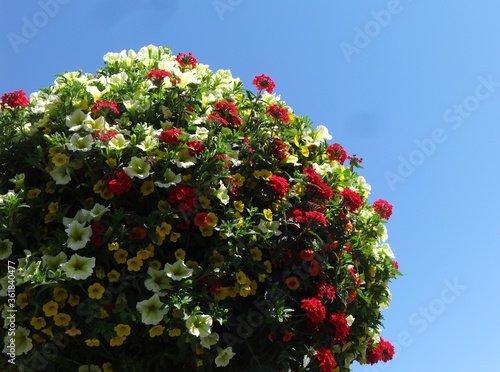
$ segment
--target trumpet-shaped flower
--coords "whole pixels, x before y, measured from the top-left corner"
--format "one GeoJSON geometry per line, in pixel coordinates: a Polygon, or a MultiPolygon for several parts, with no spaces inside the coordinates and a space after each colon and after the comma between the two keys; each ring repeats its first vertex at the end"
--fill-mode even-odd
{"type": "Polygon", "coordinates": [[[62,265],[61,266],[62,270],[65,272],[67,277],[77,280],[83,280],[87,278],[92,275],[95,264],[95,257],[84,257],[77,254],[73,254],[69,261],[62,265]]]}
{"type": "Polygon", "coordinates": [[[53,179],[56,183],[58,185],[65,185],[70,182],[71,179],[70,174],[70,169],[67,165],[63,165],[61,166],[56,168],[50,172],[50,174],[53,179]]]}
{"type": "Polygon", "coordinates": [[[187,329],[189,333],[195,336],[200,337],[204,337],[208,336],[211,332],[212,321],[212,317],[208,315],[199,314],[196,314],[189,316],[185,323],[187,329]]]}
{"type": "Polygon", "coordinates": [[[168,292],[164,291],[172,288],[170,281],[170,279],[166,274],[164,270],[156,270],[150,267],[149,266],[147,273],[149,277],[145,280],[144,284],[147,289],[151,291],[160,295],[164,295],[168,292]]]}
{"type": "Polygon", "coordinates": [[[140,158],[136,157],[132,157],[128,167],[124,168],[125,173],[131,178],[136,177],[140,179],[143,179],[149,176],[150,165],[144,160],[140,158]]]}
{"type": "Polygon", "coordinates": [[[279,230],[279,221],[268,221],[261,219],[259,224],[258,227],[263,233],[272,233],[277,236],[281,235],[283,233],[279,230]]]}
{"type": "Polygon", "coordinates": [[[173,264],[166,263],[165,268],[164,268],[167,276],[173,280],[178,281],[185,279],[191,276],[193,271],[192,269],[188,268],[182,260],[178,260],[173,264]]]}
{"type": "Polygon", "coordinates": [[[168,313],[168,308],[160,301],[158,293],[150,298],[137,303],[136,308],[141,314],[141,319],[144,324],[151,325],[155,325],[159,323],[164,317],[168,313]]]}
{"type": "Polygon", "coordinates": [[[28,336],[30,333],[30,331],[24,327],[18,326],[15,331],[14,337],[11,335],[5,335],[4,340],[5,346],[2,353],[13,353],[16,355],[21,355],[26,353],[33,348],[32,340],[28,336]],[[11,346],[12,337],[15,339],[14,343],[15,344],[11,346]]]}
{"type": "Polygon", "coordinates": [[[155,182],[155,185],[162,188],[167,188],[171,186],[175,185],[181,182],[182,178],[181,179],[181,174],[176,174],[171,170],[167,168],[163,175],[163,180],[155,182]]]}
{"type": "Polygon", "coordinates": [[[92,230],[90,226],[85,227],[84,225],[75,220],[75,221],[71,222],[69,226],[64,230],[68,235],[67,246],[72,249],[77,250],[83,248],[87,244],[90,239],[92,235],[92,230]]]}
{"type": "Polygon", "coordinates": [[[86,152],[91,150],[92,146],[92,136],[89,134],[85,136],[81,136],[77,133],[76,133],[71,136],[69,143],[66,144],[66,146],[69,150],[74,151],[81,151],[86,152]]]}
{"type": "Polygon", "coordinates": [[[218,355],[215,359],[215,363],[217,367],[223,367],[227,366],[234,355],[237,355],[232,351],[232,347],[228,347],[224,349],[220,348],[221,347],[216,347],[216,348],[218,355]]]}
{"type": "Polygon", "coordinates": [[[50,256],[46,255],[42,256],[42,261],[43,265],[48,267],[51,270],[57,270],[61,264],[65,263],[68,259],[67,255],[63,252],[59,252],[56,256],[50,256]]]}
{"type": "Polygon", "coordinates": [[[13,243],[8,239],[0,239],[0,259],[5,259],[9,257],[11,255],[12,251],[12,247],[13,243]]]}
{"type": "Polygon", "coordinates": [[[218,333],[214,332],[213,332],[208,335],[200,338],[200,343],[202,346],[203,347],[208,349],[219,341],[219,337],[218,333]]]}

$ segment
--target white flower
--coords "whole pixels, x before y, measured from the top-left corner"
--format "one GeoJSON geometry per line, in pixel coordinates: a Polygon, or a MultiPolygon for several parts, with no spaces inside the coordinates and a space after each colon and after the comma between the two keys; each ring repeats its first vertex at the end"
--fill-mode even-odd
{"type": "Polygon", "coordinates": [[[173,264],[166,263],[165,268],[164,268],[167,276],[171,278],[172,280],[179,281],[186,278],[190,277],[192,274],[193,270],[187,267],[183,261],[184,260],[178,260],[173,264]]]}
{"type": "Polygon", "coordinates": [[[67,277],[77,280],[83,280],[87,278],[92,275],[95,264],[95,257],[84,257],[77,254],[73,254],[69,261],[61,265],[61,269],[65,272],[67,277]]]}
{"type": "Polygon", "coordinates": [[[181,168],[188,168],[196,164],[196,157],[192,156],[189,152],[189,149],[181,149],[178,153],[177,162],[176,160],[176,165],[181,168]]]}
{"type": "Polygon", "coordinates": [[[229,197],[228,193],[227,188],[221,180],[219,189],[215,192],[215,196],[225,205],[227,205],[229,202],[229,197]]]}
{"type": "Polygon", "coordinates": [[[201,336],[200,343],[202,346],[203,347],[208,349],[219,341],[219,337],[218,333],[214,332],[206,336],[202,337],[201,336]]]}
{"type": "Polygon", "coordinates": [[[306,141],[307,145],[311,145],[320,146],[325,140],[329,140],[333,137],[328,133],[328,129],[324,126],[320,125],[318,126],[317,126],[316,130],[308,130],[304,139],[306,141]]]}
{"type": "Polygon", "coordinates": [[[355,319],[352,315],[348,315],[346,318],[347,323],[349,326],[353,326],[351,325],[353,324],[355,319]]]}
{"type": "Polygon", "coordinates": [[[277,229],[279,229],[279,221],[268,221],[261,219],[259,224],[258,227],[263,233],[272,233],[277,236],[281,235],[283,233],[277,229]]]}
{"type": "Polygon", "coordinates": [[[136,178],[143,179],[149,176],[150,164],[149,164],[144,160],[140,158],[136,157],[132,157],[130,162],[128,166],[124,169],[125,173],[131,178],[138,177],[136,178]]]}
{"type": "Polygon", "coordinates": [[[90,116],[87,112],[87,114],[80,110],[76,110],[70,115],[66,116],[65,122],[68,127],[70,131],[75,131],[80,129],[85,121],[92,118],[90,116]]]}
{"type": "Polygon", "coordinates": [[[0,239],[0,259],[5,259],[9,257],[12,253],[12,247],[13,243],[8,239],[0,239]]]}
{"type": "Polygon", "coordinates": [[[191,316],[186,320],[185,324],[188,331],[191,334],[198,337],[206,337],[211,333],[212,319],[209,315],[196,314],[191,316]]]}
{"type": "Polygon", "coordinates": [[[93,118],[89,117],[83,122],[83,128],[89,132],[93,132],[97,130],[109,130],[109,126],[105,120],[106,119],[102,116],[101,116],[94,120],[93,118]]]}
{"type": "Polygon", "coordinates": [[[160,300],[157,293],[150,298],[137,303],[136,308],[141,314],[141,318],[143,323],[149,325],[155,325],[159,323],[164,317],[167,314],[168,310],[160,300]]]}
{"type": "Polygon", "coordinates": [[[87,244],[90,239],[92,235],[92,230],[90,226],[85,227],[84,225],[75,220],[64,230],[68,235],[67,246],[72,249],[77,250],[83,248],[87,244]]]}
{"type": "Polygon", "coordinates": [[[5,348],[4,346],[3,353],[9,354],[12,353],[16,355],[21,355],[26,353],[33,348],[32,340],[28,336],[30,333],[30,331],[24,327],[18,326],[15,331],[14,337],[7,334],[4,338],[5,348]],[[12,338],[14,338],[14,342],[12,342],[12,338]]]}
{"type": "Polygon", "coordinates": [[[89,210],[83,209],[79,209],[73,218],[65,217],[64,216],[62,222],[67,228],[72,222],[76,221],[81,224],[83,225],[91,221],[93,217],[93,216],[89,210]]]}
{"type": "Polygon", "coordinates": [[[149,266],[147,273],[149,277],[145,280],[144,284],[147,289],[151,291],[160,295],[164,295],[168,292],[162,290],[173,288],[171,287],[170,279],[163,270],[156,270],[150,267],[149,266]]]}
{"type": "Polygon", "coordinates": [[[42,256],[42,260],[43,266],[47,267],[51,270],[56,270],[60,267],[59,266],[67,262],[68,258],[66,254],[65,253],[61,251],[60,253],[55,256],[51,256],[45,255],[42,256]]]}
{"type": "Polygon", "coordinates": [[[86,86],[86,91],[91,94],[94,100],[95,101],[100,100],[104,93],[105,93],[105,89],[104,91],[100,91],[98,87],[94,86],[86,86]]]}
{"type": "Polygon", "coordinates": [[[377,237],[378,237],[380,242],[384,242],[388,239],[388,235],[386,226],[382,224],[379,224],[377,227],[377,237]]]}
{"type": "Polygon", "coordinates": [[[371,185],[370,185],[367,183],[365,178],[361,176],[358,176],[353,186],[356,187],[359,192],[362,196],[366,198],[370,193],[371,189],[371,185]]]}
{"type": "Polygon", "coordinates": [[[123,134],[120,133],[118,134],[110,140],[108,142],[110,148],[112,149],[121,150],[127,148],[128,144],[128,143],[123,134]]]}
{"type": "Polygon", "coordinates": [[[109,208],[104,206],[98,203],[96,203],[93,208],[89,211],[93,219],[98,220],[107,212],[109,211],[109,208]]]}
{"type": "Polygon", "coordinates": [[[167,188],[176,184],[180,183],[182,179],[180,173],[176,175],[173,171],[168,168],[167,168],[163,176],[163,180],[154,182],[155,185],[162,188],[167,188]]]}
{"type": "Polygon", "coordinates": [[[70,169],[67,165],[63,165],[58,167],[57,167],[53,170],[50,173],[51,176],[58,186],[59,185],[65,185],[70,182],[71,179],[70,174],[70,169]]]}
{"type": "Polygon", "coordinates": [[[237,355],[232,351],[232,347],[228,347],[224,349],[220,348],[221,347],[216,347],[218,354],[218,355],[215,359],[215,363],[217,367],[223,367],[227,366],[234,355],[237,355]]]}

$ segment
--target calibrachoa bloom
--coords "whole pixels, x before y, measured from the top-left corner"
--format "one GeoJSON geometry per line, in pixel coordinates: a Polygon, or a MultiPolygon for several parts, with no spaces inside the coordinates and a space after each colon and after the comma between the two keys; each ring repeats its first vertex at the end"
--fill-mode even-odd
{"type": "MultiPolygon", "coordinates": [[[[314,127],[307,117],[299,116],[275,94],[276,85],[268,75],[256,75],[250,92],[227,70],[212,71],[189,53],[174,54],[166,47],[147,46],[140,50],[105,54],[103,67],[95,73],[67,72],[57,77],[54,85],[27,96],[21,91],[2,94],[0,106],[0,258],[14,263],[0,266],[0,302],[17,308],[14,340],[17,370],[35,370],[47,350],[60,350],[56,358],[44,358],[44,370],[115,371],[163,370],[184,371],[238,370],[294,370],[349,372],[352,363],[373,363],[391,360],[395,349],[381,337],[382,311],[391,301],[390,282],[400,274],[385,228],[393,207],[383,199],[369,203],[370,186],[357,172],[362,159],[348,155],[340,144],[327,144],[332,138],[325,126],[314,127]],[[16,292],[11,291],[14,276],[16,292]]],[[[0,370],[12,370],[6,358],[0,358],[0,370]]],[[[9,353],[10,337],[3,340],[3,353],[9,353]]],[[[5,305],[2,314],[5,325],[9,323],[5,305]]]]}

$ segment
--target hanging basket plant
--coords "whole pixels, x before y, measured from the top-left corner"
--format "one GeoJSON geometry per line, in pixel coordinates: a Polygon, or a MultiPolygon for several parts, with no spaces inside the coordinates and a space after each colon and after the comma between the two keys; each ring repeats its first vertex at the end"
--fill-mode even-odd
{"type": "Polygon", "coordinates": [[[57,76],[54,85],[27,96],[21,90],[2,95],[0,105],[0,240],[2,313],[4,320],[2,370],[99,371],[210,371],[214,370],[277,371],[350,371],[352,362],[374,363],[391,359],[395,348],[381,337],[382,311],[390,302],[389,282],[399,274],[384,226],[393,209],[385,200],[368,201],[370,186],[357,172],[362,159],[348,155],[340,144],[326,142],[332,139],[324,126],[313,127],[307,117],[299,116],[274,94],[275,84],[266,74],[254,77],[252,90],[243,89],[242,82],[224,70],[213,72],[190,53],[173,55],[168,48],[149,46],[136,51],[105,54],[103,67],[95,75],[72,71],[57,76]]]}

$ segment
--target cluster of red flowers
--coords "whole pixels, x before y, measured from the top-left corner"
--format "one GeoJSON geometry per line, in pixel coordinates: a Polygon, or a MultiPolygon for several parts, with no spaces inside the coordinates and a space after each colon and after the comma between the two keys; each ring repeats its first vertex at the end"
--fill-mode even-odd
{"type": "Polygon", "coordinates": [[[178,211],[182,212],[186,212],[191,210],[195,208],[196,204],[195,191],[190,187],[186,185],[177,185],[172,188],[169,194],[168,201],[170,204],[174,204],[179,203],[178,211]]]}
{"type": "Polygon", "coordinates": [[[346,152],[343,147],[339,144],[335,143],[336,144],[332,144],[327,147],[327,153],[330,161],[337,161],[338,163],[343,164],[347,158],[348,157],[346,152]]]}
{"type": "Polygon", "coordinates": [[[377,199],[373,204],[374,211],[382,218],[387,220],[391,217],[392,213],[392,205],[386,201],[382,199],[377,199]]]}
{"type": "Polygon", "coordinates": [[[333,197],[333,192],[329,186],[322,180],[320,175],[312,167],[304,168],[302,172],[308,176],[308,180],[312,185],[311,190],[315,193],[321,198],[328,200],[333,197]]]}
{"type": "Polygon", "coordinates": [[[337,364],[330,349],[326,348],[324,348],[316,351],[316,359],[317,359],[319,363],[319,367],[321,372],[331,372],[336,368],[337,364]]]}
{"type": "Polygon", "coordinates": [[[349,211],[353,212],[357,210],[362,204],[363,203],[362,199],[357,192],[354,191],[348,188],[344,188],[340,193],[340,197],[341,195],[343,199],[343,204],[346,206],[349,211]]]}
{"type": "Polygon", "coordinates": [[[299,209],[295,209],[291,212],[289,217],[293,219],[293,220],[301,225],[318,224],[318,225],[327,226],[327,222],[325,218],[324,214],[318,211],[304,211],[299,209]]]}
{"type": "Polygon", "coordinates": [[[315,326],[319,324],[323,320],[325,319],[326,315],[326,310],[324,306],[321,301],[314,297],[312,298],[306,298],[301,301],[301,308],[306,310],[306,315],[311,323],[315,326]]]}
{"type": "Polygon", "coordinates": [[[283,108],[276,104],[275,104],[268,107],[265,113],[270,115],[271,116],[272,116],[275,121],[280,121],[286,124],[288,124],[290,119],[289,116],[288,110],[285,108],[283,108]]]}
{"type": "Polygon", "coordinates": [[[218,120],[222,123],[227,122],[228,126],[232,126],[236,127],[240,126],[242,122],[240,116],[236,107],[233,103],[225,101],[220,101],[215,103],[213,116],[209,117],[209,120],[218,120]],[[225,121],[221,121],[219,118],[223,119],[225,121]]]}
{"type": "Polygon", "coordinates": [[[348,323],[344,314],[338,313],[330,314],[328,318],[328,322],[332,324],[335,328],[334,332],[332,336],[332,341],[335,343],[339,343],[344,344],[348,335],[349,335],[350,327],[348,323]]]}
{"type": "Polygon", "coordinates": [[[367,355],[367,362],[370,364],[374,364],[380,361],[386,362],[392,359],[395,351],[393,346],[390,342],[386,341],[381,337],[379,342],[375,348],[370,342],[368,347],[366,357],[367,355]]]}
{"type": "Polygon", "coordinates": [[[188,145],[189,153],[192,156],[197,156],[203,154],[205,150],[205,147],[201,141],[195,140],[191,140],[185,143],[187,147],[188,145]]]}
{"type": "Polygon", "coordinates": [[[271,152],[273,156],[276,160],[282,161],[286,159],[288,156],[287,145],[278,139],[274,139],[271,145],[271,152]]]}
{"type": "Polygon", "coordinates": [[[256,86],[259,91],[265,90],[267,93],[272,94],[275,87],[275,83],[274,82],[269,76],[263,74],[259,76],[255,76],[252,82],[252,84],[256,86]]]}
{"type": "Polygon", "coordinates": [[[105,112],[109,111],[118,114],[120,113],[117,107],[117,102],[111,101],[96,100],[96,102],[92,105],[91,109],[93,113],[96,113],[101,111],[105,113],[105,112]]]}
{"type": "Polygon", "coordinates": [[[169,72],[165,70],[159,69],[161,70],[153,69],[147,74],[147,79],[157,81],[161,81],[166,77],[172,77],[172,74],[169,72]]]}
{"type": "Polygon", "coordinates": [[[159,141],[165,142],[170,145],[177,145],[180,141],[180,140],[179,136],[184,135],[182,131],[176,128],[170,128],[172,129],[164,130],[162,131],[159,136],[159,141]]]}
{"type": "Polygon", "coordinates": [[[318,282],[316,285],[318,290],[316,296],[319,300],[326,296],[327,299],[332,299],[336,298],[335,288],[331,284],[321,281],[323,282],[318,282]]]}
{"type": "Polygon", "coordinates": [[[197,64],[197,60],[194,56],[193,57],[191,52],[187,53],[189,54],[179,53],[176,58],[176,59],[180,66],[183,67],[190,66],[191,68],[195,68],[197,64]]]}
{"type": "Polygon", "coordinates": [[[108,141],[112,139],[116,139],[118,134],[116,131],[108,130],[104,130],[104,131],[97,129],[94,134],[93,137],[104,141],[108,141]]]}
{"type": "Polygon", "coordinates": [[[284,178],[280,176],[274,175],[272,175],[269,182],[269,186],[274,190],[278,198],[282,199],[288,193],[289,189],[289,185],[288,181],[284,178]]]}
{"type": "Polygon", "coordinates": [[[132,188],[133,184],[131,178],[126,174],[124,170],[120,170],[115,172],[112,177],[108,178],[105,182],[107,190],[108,190],[118,196],[128,191],[132,188]]]}
{"type": "Polygon", "coordinates": [[[18,90],[10,93],[6,93],[2,95],[0,104],[1,109],[4,110],[6,106],[13,108],[21,107],[25,107],[29,104],[29,100],[26,96],[24,91],[22,90],[18,90]]]}

